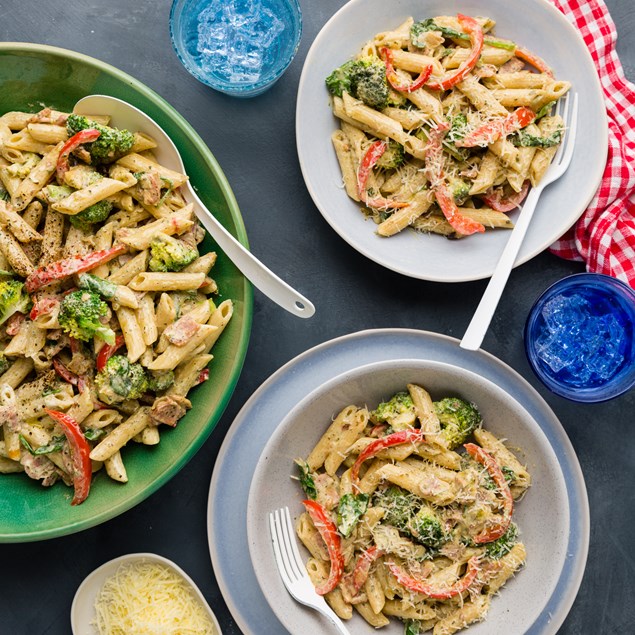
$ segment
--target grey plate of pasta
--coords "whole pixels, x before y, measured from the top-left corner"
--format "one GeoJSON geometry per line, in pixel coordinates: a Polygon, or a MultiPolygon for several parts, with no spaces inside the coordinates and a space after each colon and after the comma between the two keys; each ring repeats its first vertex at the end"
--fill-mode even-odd
{"type": "Polygon", "coordinates": [[[569,525],[566,487],[558,460],[541,428],[513,398],[486,380],[456,366],[424,360],[391,360],[362,366],[330,380],[303,399],[279,425],[257,464],[250,490],[247,528],[252,562],[260,587],[279,619],[290,632],[328,632],[320,616],[295,604],[278,578],[266,526],[267,511],[286,505],[290,508],[309,574],[316,587],[355,634],[369,633],[374,627],[388,633],[426,633],[449,635],[465,628],[471,633],[526,632],[539,617],[554,590],[565,562],[569,525]]]}
{"type": "Polygon", "coordinates": [[[585,151],[576,153],[566,177],[546,190],[521,250],[518,263],[526,261],[550,245],[573,225],[593,196],[603,172],[607,146],[607,126],[601,90],[590,55],[576,31],[556,9],[539,0],[524,3],[522,21],[504,0],[481,2],[435,2],[352,0],[333,16],[318,35],[307,56],[300,83],[296,112],[297,148],[304,179],[315,204],[330,225],[355,249],[386,267],[415,278],[451,282],[485,278],[491,275],[527,191],[541,180],[567,130],[555,113],[554,104],[572,87],[585,95],[582,111],[585,151]]]}

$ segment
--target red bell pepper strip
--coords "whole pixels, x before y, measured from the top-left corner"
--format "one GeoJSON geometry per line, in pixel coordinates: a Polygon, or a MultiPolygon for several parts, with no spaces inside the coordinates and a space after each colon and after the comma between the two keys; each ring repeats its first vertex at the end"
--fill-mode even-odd
{"type": "Polygon", "coordinates": [[[525,48],[517,46],[514,53],[516,57],[529,64],[541,72],[546,74],[550,77],[554,77],[553,72],[547,64],[542,59],[525,48]]]}
{"type": "Polygon", "coordinates": [[[68,156],[78,147],[82,144],[95,141],[101,134],[99,130],[92,128],[88,128],[80,131],[68,139],[61,149],[59,157],[57,161],[56,170],[56,176],[59,182],[63,182],[64,176],[69,169],[68,156]]]}
{"type": "Polygon", "coordinates": [[[530,181],[526,180],[523,184],[521,191],[513,194],[505,198],[502,198],[503,190],[500,188],[491,188],[481,195],[481,199],[492,209],[496,211],[506,213],[511,211],[520,206],[520,205],[525,198],[529,190],[530,181]]]}
{"type": "Polygon", "coordinates": [[[534,111],[526,107],[520,107],[507,116],[499,118],[477,128],[468,134],[463,139],[459,139],[454,143],[458,147],[464,147],[468,148],[480,146],[484,147],[488,146],[501,138],[519,130],[531,124],[536,118],[534,111]]]}
{"type": "Polygon", "coordinates": [[[459,67],[456,72],[438,81],[428,82],[426,87],[436,90],[447,90],[463,80],[470,73],[477,63],[482,51],[484,40],[484,35],[481,25],[471,17],[458,13],[457,17],[461,25],[470,37],[471,47],[471,51],[468,57],[459,67]]]}
{"type": "Polygon", "coordinates": [[[389,146],[385,141],[375,141],[368,149],[363,157],[357,172],[357,180],[358,194],[362,202],[370,207],[379,208],[400,208],[408,206],[408,203],[379,197],[368,198],[367,190],[367,181],[373,168],[389,146]]]}
{"type": "Polygon", "coordinates": [[[474,556],[467,562],[467,570],[464,576],[451,586],[442,588],[436,587],[428,583],[423,580],[419,580],[407,574],[403,568],[393,562],[387,563],[390,570],[400,584],[411,591],[422,594],[433,599],[437,599],[442,600],[454,597],[468,590],[476,578],[480,569],[478,556],[474,556]]]}
{"type": "Polygon", "coordinates": [[[207,367],[200,372],[198,377],[194,385],[198,385],[208,380],[210,375],[209,370],[207,367]]]}
{"type": "Polygon", "coordinates": [[[448,222],[459,234],[466,235],[470,235],[476,233],[483,233],[485,229],[484,225],[461,214],[454,200],[446,185],[443,183],[436,186],[434,191],[437,202],[443,214],[448,222]]]}
{"type": "Polygon", "coordinates": [[[74,496],[70,505],[79,505],[87,498],[90,488],[92,476],[92,467],[90,457],[90,447],[84,435],[77,422],[72,417],[65,413],[49,409],[45,409],[46,413],[61,427],[71,449],[71,456],[73,468],[72,479],[73,477],[74,496]]]}
{"type": "Polygon", "coordinates": [[[367,460],[386,448],[409,443],[417,443],[425,441],[424,432],[420,429],[411,428],[393,433],[384,437],[379,438],[369,444],[358,456],[351,470],[351,479],[354,484],[358,481],[360,466],[367,460]]]}
{"type": "Polygon", "coordinates": [[[385,47],[381,49],[386,68],[386,78],[389,84],[397,91],[410,93],[424,86],[431,74],[433,69],[432,65],[428,65],[419,75],[415,80],[408,84],[400,84],[393,65],[393,58],[391,49],[385,47]]]}
{"type": "Polygon", "coordinates": [[[104,344],[99,351],[96,358],[96,368],[99,373],[106,367],[107,362],[113,354],[124,345],[124,339],[123,335],[118,335],[115,340],[114,344],[104,344]]]}
{"type": "Polygon", "coordinates": [[[36,301],[29,315],[31,320],[35,320],[38,316],[50,313],[53,308],[59,304],[59,300],[57,298],[50,296],[46,296],[36,301]]]}
{"type": "Polygon", "coordinates": [[[367,579],[372,565],[375,560],[386,553],[376,545],[372,545],[361,553],[352,572],[346,576],[347,580],[353,591],[353,596],[357,595],[367,579]]]}
{"type": "Polygon", "coordinates": [[[110,248],[98,251],[91,252],[83,256],[75,256],[54,262],[37,269],[26,278],[25,285],[27,292],[31,293],[58,280],[62,280],[76,274],[85,272],[108,262],[128,250],[128,246],[120,244],[110,248]]]}
{"type": "Polygon", "coordinates": [[[510,491],[509,486],[501,469],[496,461],[488,452],[478,445],[472,443],[468,443],[463,445],[470,456],[484,466],[500,492],[503,498],[503,513],[500,522],[495,526],[482,532],[473,539],[477,544],[481,544],[491,542],[503,536],[507,531],[511,521],[513,510],[513,498],[510,491]]]}
{"type": "Polygon", "coordinates": [[[324,595],[334,590],[340,582],[344,569],[344,558],[341,547],[341,539],[335,524],[331,519],[323,506],[317,502],[312,500],[304,500],[302,502],[326,545],[330,559],[331,567],[327,581],[316,588],[316,592],[320,595],[324,595]]]}
{"type": "Polygon", "coordinates": [[[57,357],[53,357],[52,361],[55,372],[65,381],[70,384],[77,386],[79,379],[77,375],[69,370],[57,357]]]}
{"type": "Polygon", "coordinates": [[[468,235],[478,232],[484,232],[485,228],[482,224],[472,220],[460,213],[453,197],[448,190],[447,186],[443,180],[443,155],[442,140],[449,127],[449,123],[445,122],[430,130],[425,151],[425,163],[426,175],[431,184],[438,204],[446,219],[457,232],[463,235],[468,235]]]}

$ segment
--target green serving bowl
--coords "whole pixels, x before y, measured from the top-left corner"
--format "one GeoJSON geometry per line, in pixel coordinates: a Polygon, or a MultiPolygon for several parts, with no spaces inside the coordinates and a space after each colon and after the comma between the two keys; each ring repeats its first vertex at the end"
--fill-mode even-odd
{"type": "MultiPolygon", "coordinates": [[[[215,427],[233,392],[245,358],[251,326],[253,307],[252,289],[242,274],[217,248],[208,236],[203,243],[203,251],[215,250],[220,254],[213,271],[223,299],[230,298],[234,303],[234,316],[213,350],[214,358],[210,365],[210,379],[191,391],[192,408],[174,429],[162,427],[161,441],[156,447],[130,443],[122,452],[129,479],[127,484],[111,481],[102,471],[95,475],[88,499],[82,505],[71,507],[72,489],[61,484],[46,488],[23,474],[0,475],[0,542],[22,542],[46,539],[76,532],[97,525],[122,513],[142,501],[173,477],[194,455],[215,427]]],[[[44,105],[69,112],[78,99],[89,94],[106,94],[125,100],[148,114],[168,133],[179,149],[189,176],[203,202],[241,243],[247,246],[246,233],[236,201],[224,174],[209,149],[188,123],[160,96],[130,76],[103,62],[71,51],[43,45],[19,43],[0,43],[0,113],[15,110],[38,111],[44,105]]]]}

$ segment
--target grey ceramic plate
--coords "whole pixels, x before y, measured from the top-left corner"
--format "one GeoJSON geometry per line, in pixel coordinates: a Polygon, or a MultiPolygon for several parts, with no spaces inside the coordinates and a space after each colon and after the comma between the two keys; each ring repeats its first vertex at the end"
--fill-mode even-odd
{"type": "MultiPolygon", "coordinates": [[[[247,524],[249,547],[253,566],[262,591],[279,619],[291,633],[328,631],[328,622],[318,614],[299,605],[291,598],[278,575],[268,532],[268,512],[289,505],[293,519],[304,511],[300,501],[305,497],[297,481],[290,476],[298,476],[293,461],[307,456],[338,412],[350,404],[372,408],[411,382],[424,386],[434,400],[457,395],[477,405],[483,417],[485,428],[500,438],[505,438],[513,447],[522,449],[519,454],[532,476],[532,486],[514,510],[514,521],[519,525],[522,539],[527,549],[527,563],[523,570],[505,585],[499,596],[492,601],[486,620],[469,628],[470,635],[512,632],[526,632],[542,613],[557,583],[564,563],[569,535],[569,507],[566,488],[557,457],[539,425],[517,401],[490,381],[460,367],[433,361],[408,359],[377,362],[348,371],[330,380],[305,397],[281,422],[262,452],[253,477],[248,501],[247,524]]],[[[355,613],[347,625],[352,635],[368,635],[373,629],[355,613]]],[[[388,635],[401,635],[404,624],[393,619],[390,625],[381,630],[388,635]]],[[[302,548],[305,560],[311,555],[302,548]]]]}
{"type": "MultiPolygon", "coordinates": [[[[331,71],[353,56],[374,34],[399,26],[409,15],[418,19],[461,12],[470,15],[488,16],[496,21],[496,33],[501,37],[511,39],[541,56],[553,67],[556,77],[570,81],[580,96],[579,134],[572,163],[567,173],[543,193],[517,260],[517,265],[525,262],[545,249],[574,224],[590,201],[600,182],[606,161],[608,130],[602,91],[591,56],[578,33],[559,11],[545,0],[526,0],[518,5],[505,0],[351,0],[328,21],[314,41],[306,58],[299,86],[296,110],[296,131],[298,155],[305,182],[314,202],[326,220],[341,237],[362,254],[387,268],[415,278],[446,282],[455,282],[480,279],[491,276],[509,235],[508,231],[498,230],[456,241],[433,235],[422,235],[408,230],[390,238],[382,238],[375,233],[376,225],[364,217],[356,203],[348,198],[342,186],[342,178],[330,138],[339,125],[330,110],[324,80],[331,71]]],[[[510,214],[513,220],[518,212],[510,214]]]]}
{"type": "Polygon", "coordinates": [[[589,541],[589,513],[586,489],[577,458],[562,426],[542,397],[517,372],[484,351],[467,352],[460,348],[456,339],[423,331],[400,329],[382,329],[359,332],[332,340],[307,351],[289,362],[270,377],[252,396],[238,414],[226,436],[214,468],[208,500],[208,542],[216,578],[232,615],[245,634],[282,633],[285,629],[270,607],[257,582],[248,549],[247,526],[247,502],[251,479],[263,449],[281,421],[298,402],[315,389],[335,376],[365,364],[392,359],[426,359],[455,365],[478,374],[508,393],[522,405],[539,425],[557,455],[564,478],[569,504],[569,536],[566,559],[556,586],[544,610],[528,631],[529,635],[549,635],[555,633],[563,622],[575,598],[584,573],[589,541]]]}

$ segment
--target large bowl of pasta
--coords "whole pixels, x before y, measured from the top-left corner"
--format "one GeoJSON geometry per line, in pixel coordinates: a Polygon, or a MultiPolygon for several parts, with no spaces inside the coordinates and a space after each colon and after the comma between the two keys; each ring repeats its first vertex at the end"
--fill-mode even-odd
{"type": "Polygon", "coordinates": [[[268,513],[288,506],[306,569],[315,587],[355,635],[370,633],[376,627],[387,633],[419,632],[452,633],[466,627],[470,633],[555,633],[546,609],[553,594],[566,595],[571,606],[584,568],[584,558],[571,565],[566,563],[571,526],[570,505],[562,470],[541,424],[507,393],[482,377],[454,365],[413,359],[384,361],[363,366],[333,378],[302,400],[281,423],[261,455],[251,485],[248,509],[248,537],[253,566],[262,591],[280,620],[290,632],[320,632],[323,618],[294,604],[277,573],[267,525],[268,513]],[[579,568],[575,580],[556,590],[567,566],[579,568]]]}
{"type": "Polygon", "coordinates": [[[246,235],[236,200],[216,160],[200,137],[165,100],[135,79],[102,62],[71,51],[36,44],[0,43],[0,243],[1,339],[0,352],[0,542],[40,540],[75,532],[102,523],[139,503],[173,477],[199,449],[217,423],[232,394],[244,360],[251,325],[252,295],[248,282],[202,230],[180,185],[189,178],[203,201],[231,233],[246,245],[246,235]],[[73,107],[81,97],[101,93],[127,101],[152,117],[175,142],[184,160],[185,172],[161,163],[160,148],[142,131],[120,129],[107,113],[73,114],[73,107]]]}
{"type": "Polygon", "coordinates": [[[578,134],[573,160],[566,174],[543,191],[516,263],[523,263],[548,247],[576,222],[594,195],[603,174],[608,144],[608,130],[603,95],[591,56],[577,30],[553,4],[543,0],[527,0],[520,10],[505,0],[397,0],[350,0],[324,25],[307,54],[299,85],[296,112],[296,133],[299,161],[308,190],[324,219],[351,246],[380,265],[414,278],[443,282],[457,282],[487,278],[493,272],[529,190],[539,184],[566,135],[566,124],[558,116],[557,103],[567,92],[580,95],[579,121],[585,143],[578,134]]]}

